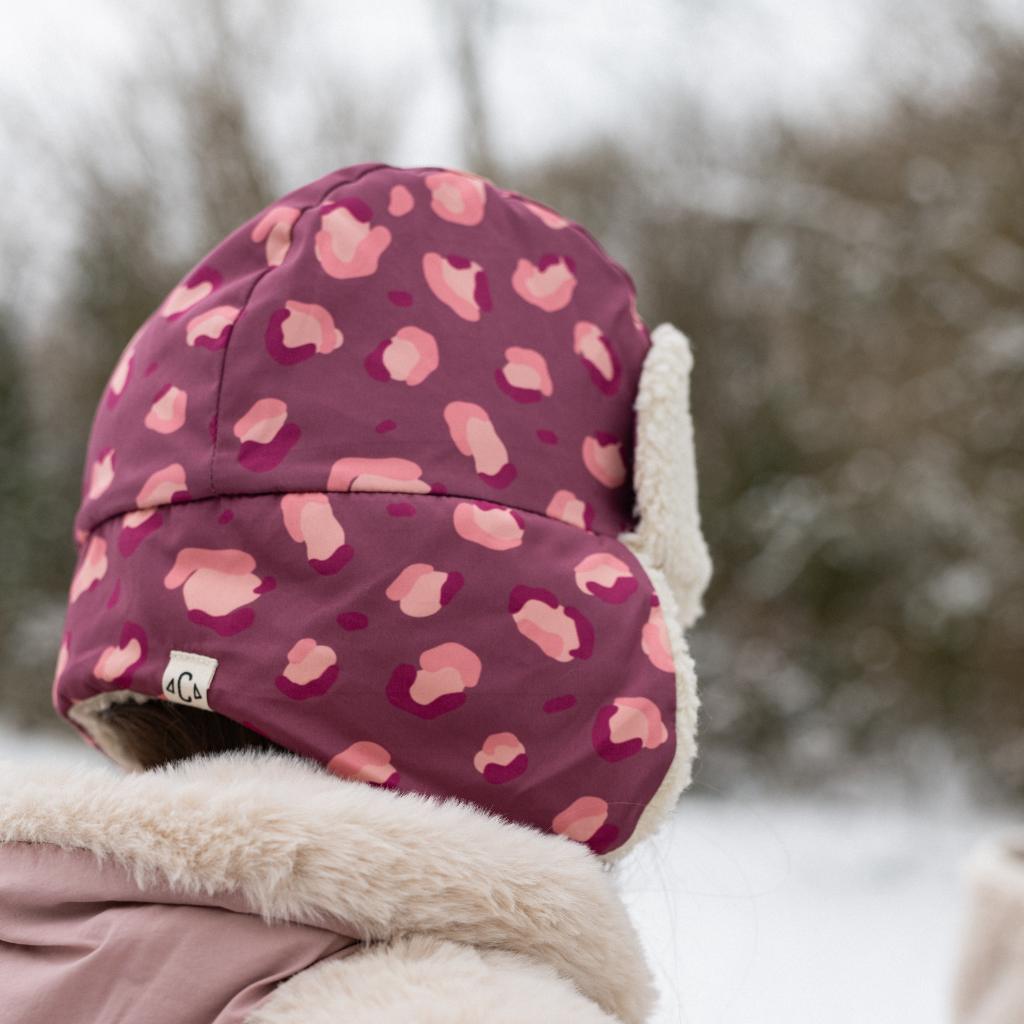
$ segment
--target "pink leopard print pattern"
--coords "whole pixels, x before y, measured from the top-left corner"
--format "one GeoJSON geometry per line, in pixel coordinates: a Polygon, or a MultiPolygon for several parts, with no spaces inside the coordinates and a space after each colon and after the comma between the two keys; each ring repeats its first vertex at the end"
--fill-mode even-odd
{"type": "Polygon", "coordinates": [[[233,232],[202,259],[130,339],[102,397],[92,429],[75,532],[79,552],[53,688],[59,713],[100,692],[128,688],[155,698],[172,648],[218,658],[209,707],[346,776],[375,785],[462,798],[516,821],[566,835],[603,854],[624,843],[670,768],[676,748],[674,666],[659,602],[644,569],[616,536],[634,525],[631,477],[634,397],[650,335],[637,313],[633,282],[584,229],[537,202],[464,171],[365,164],[339,170],[288,194],[233,232]]]}

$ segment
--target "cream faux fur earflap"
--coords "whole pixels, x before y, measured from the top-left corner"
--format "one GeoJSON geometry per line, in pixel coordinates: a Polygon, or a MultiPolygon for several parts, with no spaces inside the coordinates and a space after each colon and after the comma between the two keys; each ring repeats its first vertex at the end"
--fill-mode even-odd
{"type": "Polygon", "coordinates": [[[386,790],[333,776],[313,762],[290,755],[266,752],[238,752],[197,758],[159,770],[118,775],[103,767],[53,769],[0,763],[0,842],[46,843],[92,851],[97,857],[124,865],[140,886],[155,879],[184,894],[233,893],[264,918],[326,927],[365,940],[392,940],[411,933],[531,957],[575,984],[580,992],[628,1024],[643,1022],[653,1001],[652,983],[634,929],[600,862],[582,844],[505,820],[466,803],[386,790]]]}
{"type": "Polygon", "coordinates": [[[700,526],[694,440],[689,398],[692,358],[687,337],[667,321],[651,331],[652,344],[645,358],[635,403],[636,433],[633,474],[638,524],[634,531],[621,533],[618,539],[632,551],[648,575],[658,597],[675,668],[676,684],[676,750],[673,762],[626,843],[604,857],[615,862],[656,831],[676,807],[681,792],[689,785],[697,749],[696,735],[699,700],[694,664],[684,633],[703,613],[702,599],[713,570],[710,557],[700,526]]]}
{"type": "Polygon", "coordinates": [[[684,629],[690,627],[703,612],[702,598],[712,574],[712,563],[700,526],[694,437],[690,406],[690,378],[692,359],[688,338],[671,323],[661,323],[651,333],[652,344],[645,358],[634,407],[636,414],[636,435],[633,475],[638,523],[636,529],[619,537],[646,565],[662,572],[674,595],[679,620],[684,629]]]}

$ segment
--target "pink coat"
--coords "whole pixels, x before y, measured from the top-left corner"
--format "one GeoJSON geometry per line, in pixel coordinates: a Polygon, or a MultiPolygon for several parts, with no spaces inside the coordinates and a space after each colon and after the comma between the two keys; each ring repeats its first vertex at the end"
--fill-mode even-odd
{"type": "Polygon", "coordinates": [[[104,768],[52,769],[6,765],[0,776],[0,990],[7,1024],[118,1024],[279,1024],[437,1022],[637,1024],[647,1018],[653,996],[650,976],[628,917],[597,857],[580,844],[490,815],[466,803],[396,792],[334,777],[310,761],[272,753],[240,753],[201,758],[149,773],[116,774],[104,768]]]}

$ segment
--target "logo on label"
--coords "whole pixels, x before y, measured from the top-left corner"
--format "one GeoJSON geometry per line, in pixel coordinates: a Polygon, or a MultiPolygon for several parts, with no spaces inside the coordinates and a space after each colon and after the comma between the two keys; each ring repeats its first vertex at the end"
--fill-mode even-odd
{"type": "Polygon", "coordinates": [[[196,653],[172,650],[162,678],[162,687],[165,698],[174,702],[210,710],[207,697],[218,663],[217,659],[196,653]]]}

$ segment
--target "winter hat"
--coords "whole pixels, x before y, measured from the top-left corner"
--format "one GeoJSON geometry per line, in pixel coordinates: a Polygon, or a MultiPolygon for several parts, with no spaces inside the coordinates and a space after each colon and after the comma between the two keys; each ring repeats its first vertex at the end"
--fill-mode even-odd
{"type": "Polygon", "coordinates": [[[587,843],[598,854],[620,853],[669,811],[689,778],[698,698],[683,631],[698,615],[711,567],[699,527],[688,399],[689,351],[684,335],[666,323],[650,333],[637,313],[633,281],[586,230],[542,204],[468,172],[372,163],[343,168],[292,192],[238,228],[206,255],[133,335],[114,370],[93,422],[75,531],[78,553],[54,684],[54,706],[112,758],[128,761],[99,712],[114,701],[165,699],[214,710],[347,777],[395,789],[466,800],[508,818],[587,843]]]}

